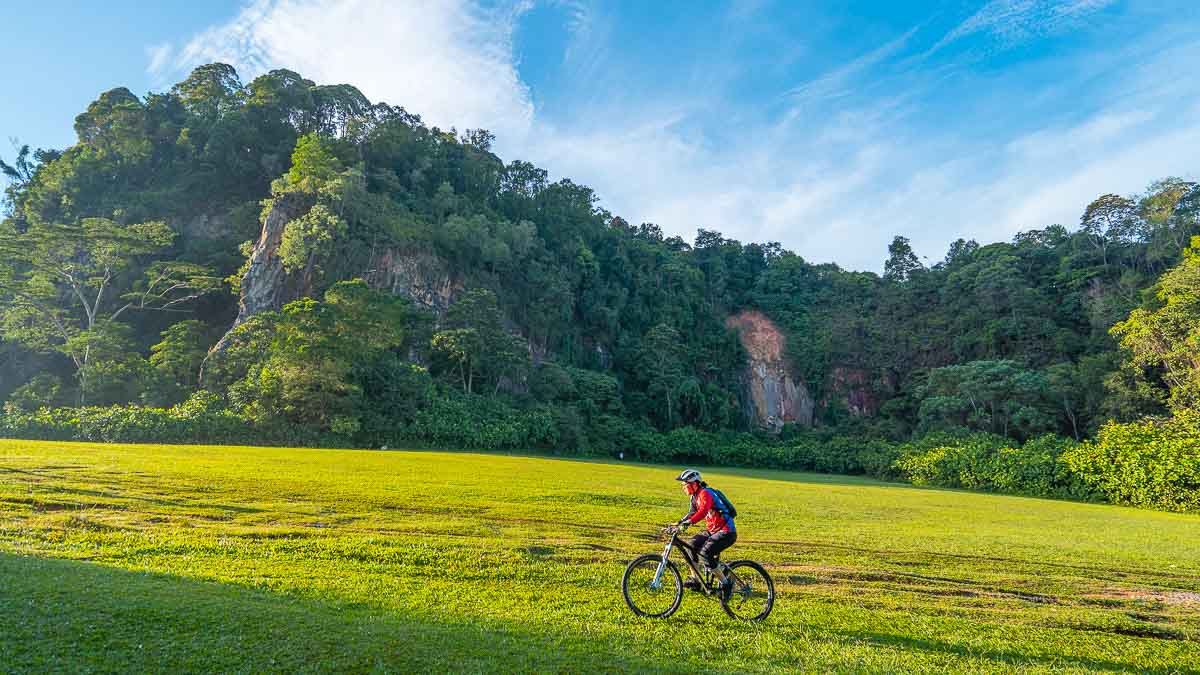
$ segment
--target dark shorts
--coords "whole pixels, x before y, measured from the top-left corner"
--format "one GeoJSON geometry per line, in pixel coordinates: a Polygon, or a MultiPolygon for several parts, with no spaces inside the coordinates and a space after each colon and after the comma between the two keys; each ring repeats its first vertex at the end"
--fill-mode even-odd
{"type": "Polygon", "coordinates": [[[716,533],[703,532],[694,536],[690,542],[692,547],[700,554],[702,561],[706,562],[710,568],[714,567],[719,557],[720,553],[727,549],[735,543],[737,538],[737,531],[725,531],[716,533]]]}

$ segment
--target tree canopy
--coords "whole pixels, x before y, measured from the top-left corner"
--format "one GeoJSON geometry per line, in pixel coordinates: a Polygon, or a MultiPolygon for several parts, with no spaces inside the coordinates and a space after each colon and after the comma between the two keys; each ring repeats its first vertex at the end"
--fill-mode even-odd
{"type": "Polygon", "coordinates": [[[246,414],[346,432],[426,425],[447,400],[527,412],[558,435],[588,442],[635,427],[668,431],[690,427],[716,432],[751,429],[743,380],[746,354],[725,319],[746,309],[762,312],[784,333],[789,368],[817,406],[816,423],[902,438],[934,429],[971,428],[1024,439],[1044,431],[1085,438],[1103,423],[1197,405],[1196,245],[1184,250],[1200,229],[1200,186],[1179,178],[1164,178],[1137,195],[1104,195],[1083,206],[1077,229],[1054,224],[995,243],[955,240],[941,261],[926,265],[902,234],[881,255],[882,275],[813,263],[775,243],[744,243],[701,229],[690,243],[650,222],[633,225],[601,208],[593,190],[525,162],[500,160],[487,130],[439,130],[401,107],[370,101],[351,85],[319,85],[290,70],[274,70],[244,84],[232,66],[203,65],[165,93],[141,97],[121,87],[102,93],[74,120],[78,141],[62,151],[21,149],[0,167],[8,183],[0,240],[0,399],[62,403],[175,402],[204,387],[246,414]],[[237,287],[268,212],[284,196],[303,207],[283,227],[277,253],[286,289],[276,310],[254,317],[227,337],[218,356],[206,352],[238,315],[237,287]],[[406,256],[426,256],[443,264],[449,307],[427,307],[394,296],[412,291],[385,263],[406,256]]]}

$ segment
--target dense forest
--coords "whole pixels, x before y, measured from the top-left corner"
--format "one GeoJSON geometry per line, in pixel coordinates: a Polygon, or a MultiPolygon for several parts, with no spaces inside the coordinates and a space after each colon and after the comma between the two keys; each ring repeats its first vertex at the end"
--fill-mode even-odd
{"type": "Polygon", "coordinates": [[[702,229],[690,243],[649,223],[633,225],[599,207],[593,190],[519,160],[506,163],[492,153],[488,131],[431,128],[403,108],[370,101],[350,85],[318,85],[289,70],[275,70],[244,85],[232,67],[210,63],[168,91],[140,97],[122,87],[103,93],[74,119],[78,142],[65,150],[18,148],[0,167],[8,180],[0,236],[0,393],[3,434],[48,437],[519,448],[877,473],[946,484],[1056,491],[947,474],[942,450],[981,446],[979,457],[1053,446],[1051,475],[1067,452],[1083,476],[1082,441],[1094,467],[1115,462],[1110,445],[1137,427],[1190,455],[1186,491],[1200,487],[1195,411],[1200,401],[1200,231],[1200,185],[1166,177],[1135,196],[1103,195],[1081,208],[1080,223],[1021,232],[1009,242],[954,241],[938,263],[926,267],[901,235],[883,252],[883,275],[812,263],[776,243],[742,243],[702,229]],[[813,403],[812,421],[767,427],[746,410],[746,351],[727,319],[749,309],[765,315],[786,336],[786,363],[813,403]],[[277,275],[265,286],[254,260],[273,218],[278,220],[277,275]],[[246,311],[264,287],[272,294],[267,307],[246,311]]]}

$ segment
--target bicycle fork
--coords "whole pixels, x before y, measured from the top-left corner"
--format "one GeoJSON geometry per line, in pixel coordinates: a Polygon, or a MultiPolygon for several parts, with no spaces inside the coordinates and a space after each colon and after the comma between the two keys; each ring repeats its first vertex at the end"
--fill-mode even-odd
{"type": "Polygon", "coordinates": [[[657,567],[655,575],[650,585],[651,589],[656,591],[660,589],[662,585],[661,580],[665,570],[669,555],[672,549],[674,541],[673,539],[668,541],[664,549],[661,560],[657,567]]]}

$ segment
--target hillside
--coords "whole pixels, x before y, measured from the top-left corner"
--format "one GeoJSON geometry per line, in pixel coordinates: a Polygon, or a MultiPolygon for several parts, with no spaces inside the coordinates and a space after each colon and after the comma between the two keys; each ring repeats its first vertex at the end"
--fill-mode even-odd
{"type": "Polygon", "coordinates": [[[780,592],[774,614],[760,627],[736,624],[707,599],[688,595],[676,617],[659,622],[632,617],[617,588],[625,560],[660,549],[652,534],[687,509],[669,468],[481,454],[0,442],[0,626],[0,659],[11,672],[39,672],[52,663],[104,670],[151,669],[291,670],[297,668],[456,670],[575,670],[595,668],[655,670],[988,672],[1187,671],[1200,655],[1200,572],[1195,517],[1130,509],[927,489],[810,474],[706,469],[706,477],[738,502],[740,541],[731,551],[766,563],[780,592]]]}
{"type": "MultiPolygon", "coordinates": [[[[742,243],[702,229],[691,242],[604,211],[591,189],[528,164],[495,156],[489,132],[432,129],[405,108],[369,101],[351,85],[321,85],[283,69],[244,83],[230,66],[210,63],[164,93],[138,96],[123,87],[104,92],[75,119],[78,143],[62,150],[24,150],[2,169],[10,180],[0,242],[0,399],[6,400],[6,435],[96,438],[89,429],[68,429],[71,412],[51,420],[26,418],[41,409],[119,404],[166,409],[179,421],[229,413],[243,421],[242,442],[373,446],[419,443],[447,447],[532,447],[614,456],[626,451],[650,458],[654,435],[687,430],[721,437],[748,432],[769,443],[808,432],[903,442],[938,432],[993,434],[1018,444],[1049,434],[1080,441],[1109,421],[1130,421],[1189,405],[1193,366],[1167,364],[1157,342],[1187,337],[1132,331],[1123,352],[1112,329],[1134,311],[1161,308],[1153,292],[1162,275],[1180,266],[1191,235],[1200,234],[1200,186],[1169,177],[1132,196],[1103,195],[1081,209],[1079,229],[1049,223],[1001,243],[953,242],[943,260],[926,265],[899,235],[882,258],[883,275],[812,263],[775,243],[742,243]]],[[[223,432],[196,426],[188,439],[224,439],[223,432]]],[[[853,457],[843,470],[863,471],[853,457]]]]}

